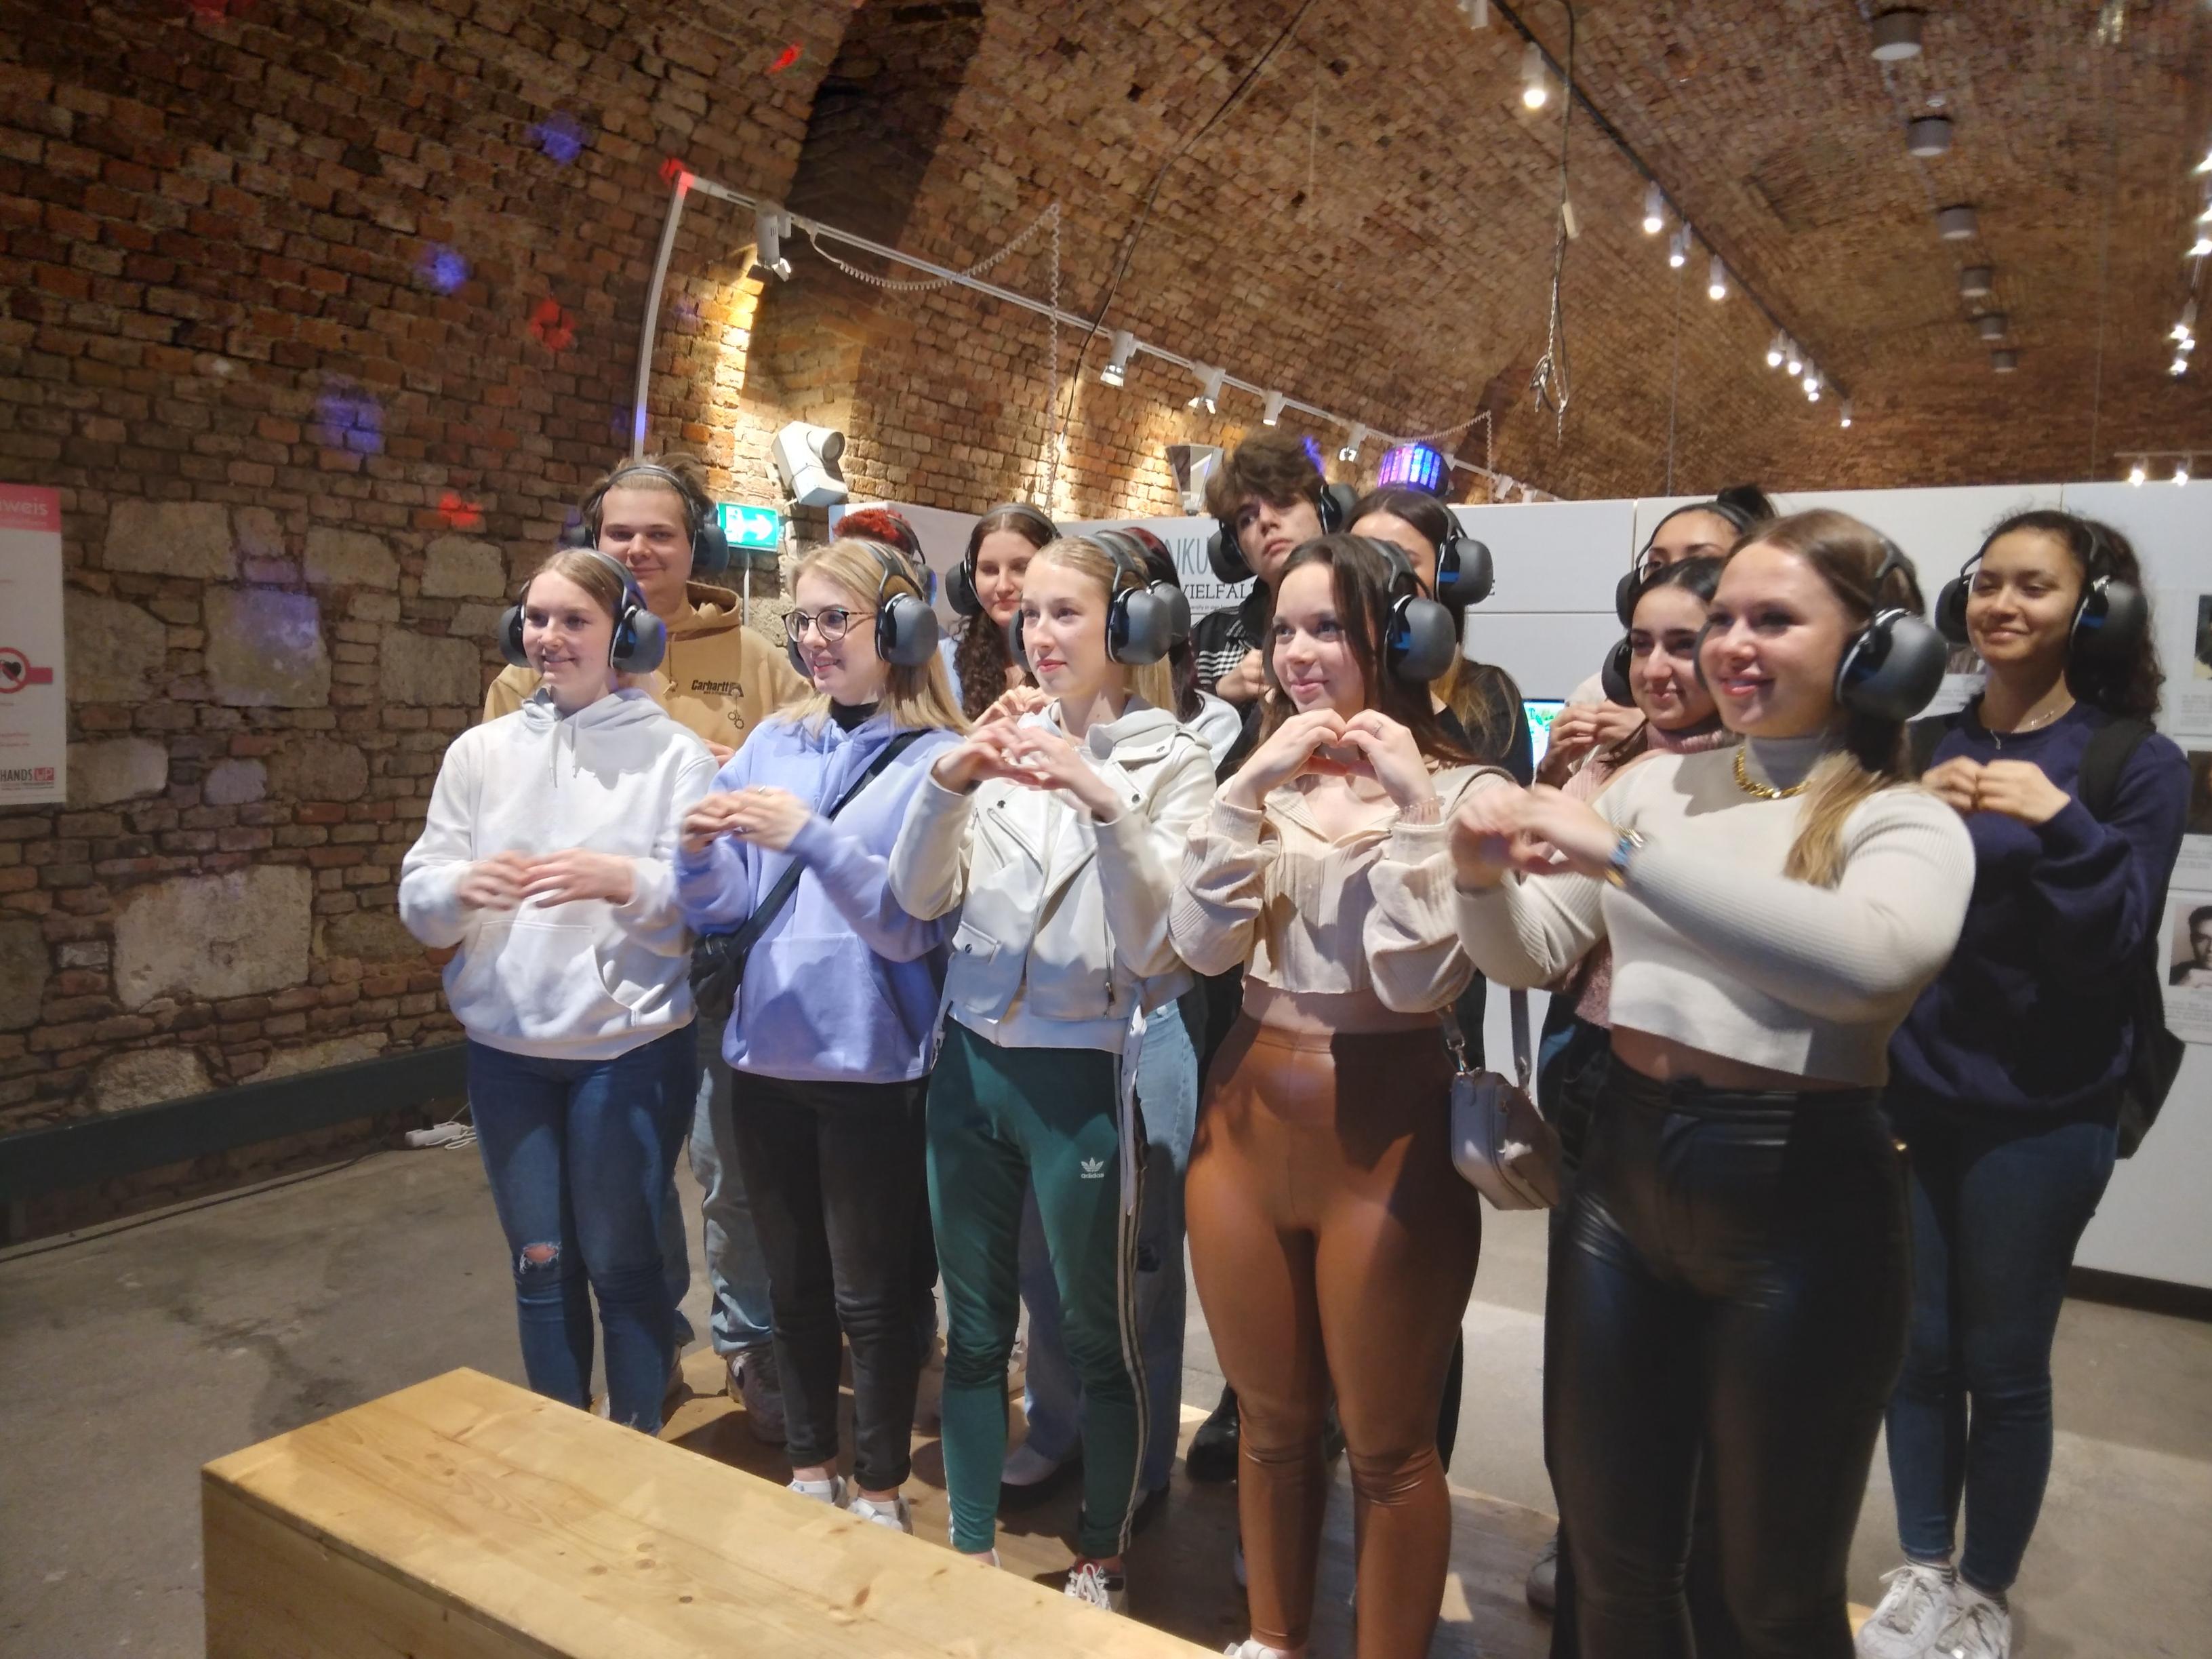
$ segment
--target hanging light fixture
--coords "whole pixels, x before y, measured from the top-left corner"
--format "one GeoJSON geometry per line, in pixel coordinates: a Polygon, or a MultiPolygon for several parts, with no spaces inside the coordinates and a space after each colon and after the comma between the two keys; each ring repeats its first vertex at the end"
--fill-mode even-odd
{"type": "Polygon", "coordinates": [[[1522,74],[1522,100],[1527,109],[1534,110],[1542,108],[1547,101],[1547,66],[1541,48],[1531,40],[1523,50],[1522,74]]]}
{"type": "Polygon", "coordinates": [[[2189,359],[2185,354],[2178,351],[2169,366],[2169,374],[2175,378],[2180,378],[2186,374],[2190,367],[2189,359]]]}
{"type": "Polygon", "coordinates": [[[788,214],[779,206],[769,205],[757,209],[755,269],[787,282],[792,276],[792,267],[781,251],[782,239],[792,233],[792,222],[788,214]]]}
{"type": "Polygon", "coordinates": [[[1939,208],[1936,217],[1939,238],[1948,240],[1962,240],[1971,239],[1978,230],[1978,215],[1976,208],[1970,204],[1957,204],[1939,208]]]}
{"type": "Polygon", "coordinates": [[[1963,297],[1972,298],[1986,297],[1993,292],[1993,267],[1985,264],[1966,267],[1960,273],[1960,291],[1963,297]]]}
{"type": "Polygon", "coordinates": [[[1976,325],[1978,335],[1982,339],[1992,341],[2003,338],[2007,333],[2008,314],[2002,312],[1992,312],[1984,314],[1977,319],[1976,325]]]}
{"type": "Polygon", "coordinates": [[[2176,461],[2172,481],[2177,487],[2185,486],[2190,480],[2189,465],[2189,458],[2185,457],[2176,461]]]}
{"type": "Polygon", "coordinates": [[[1844,428],[1850,428],[1853,423],[1853,411],[1851,400],[1846,398],[1841,404],[1839,425],[1844,428]]]}
{"type": "Polygon", "coordinates": [[[1821,394],[1823,381],[1820,372],[1814,367],[1808,367],[1802,382],[1808,401],[1818,402],[1821,394]]]}
{"type": "Polygon", "coordinates": [[[2008,374],[2016,371],[2019,353],[2014,349],[2004,349],[1991,351],[1991,366],[1994,372],[2000,374],[2008,374]]]}
{"type": "Polygon", "coordinates": [[[1872,20],[1871,56],[1879,62],[1897,62],[1919,56],[1923,49],[1923,13],[1913,9],[1899,9],[1882,13],[1872,20]]]}
{"type": "Polygon", "coordinates": [[[1338,459],[1349,463],[1356,463],[1359,458],[1360,450],[1368,435],[1368,429],[1364,423],[1354,423],[1349,432],[1345,443],[1338,451],[1338,459]]]}
{"type": "Polygon", "coordinates": [[[2148,472],[2146,459],[2138,459],[2132,465],[2127,477],[2127,482],[2132,486],[2139,487],[2146,482],[2148,472]]]}
{"type": "Polygon", "coordinates": [[[2206,155],[2193,169],[2193,173],[2197,175],[2212,174],[2212,149],[2208,149],[2206,155]]]}
{"type": "Polygon", "coordinates": [[[1948,117],[1938,113],[1917,118],[1908,122],[1906,128],[1906,141],[1909,154],[1919,159],[1930,159],[1946,153],[1951,147],[1954,125],[1948,117]]]}
{"type": "Polygon", "coordinates": [[[1716,254],[1711,258],[1709,269],[1708,297],[1714,301],[1724,301],[1728,296],[1729,288],[1727,274],[1724,265],[1719,256],[1716,254]]]}
{"type": "Polygon", "coordinates": [[[1789,346],[1785,337],[1782,331],[1778,330],[1771,341],[1765,355],[1765,361],[1770,368],[1778,368],[1783,365],[1789,352],[1789,346]]]}
{"type": "Polygon", "coordinates": [[[1117,331],[1112,336],[1109,360],[1099,374],[1102,382],[1110,386],[1120,387],[1125,385],[1127,368],[1136,347],[1136,339],[1129,331],[1117,331]]]}
{"type": "Polygon", "coordinates": [[[1668,258],[1670,267],[1679,269],[1686,264],[1691,234],[1689,226],[1685,224],[1679,227],[1670,240],[1668,258]]]}
{"type": "Polygon", "coordinates": [[[1787,343],[1784,372],[1794,380],[1803,373],[1805,366],[1802,349],[1793,341],[1787,343]]]}
{"type": "Polygon", "coordinates": [[[2184,257],[2196,258],[2212,255],[2212,236],[2200,233],[2184,257]]]}
{"type": "Polygon", "coordinates": [[[1202,409],[1210,415],[1218,413],[1225,376],[1225,369],[1194,362],[1191,369],[1200,383],[1200,391],[1189,399],[1188,407],[1202,409]]]}
{"type": "Polygon", "coordinates": [[[1645,234],[1656,236],[1664,229],[1664,197],[1658,184],[1655,181],[1649,185],[1645,193],[1642,228],[1645,234]]]}
{"type": "Polygon", "coordinates": [[[2169,337],[2179,343],[2194,338],[2194,326],[2197,315],[2197,302],[2192,295],[2185,303],[2179,319],[2171,331],[2169,337]]]}
{"type": "Polygon", "coordinates": [[[1278,392],[1271,392],[1266,394],[1262,416],[1262,425],[1274,427],[1279,423],[1285,402],[1285,395],[1278,392]]]}

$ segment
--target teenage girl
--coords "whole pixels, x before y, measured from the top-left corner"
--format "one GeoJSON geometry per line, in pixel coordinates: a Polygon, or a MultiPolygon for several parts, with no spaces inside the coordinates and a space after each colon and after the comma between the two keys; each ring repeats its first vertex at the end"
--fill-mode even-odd
{"type": "Polygon", "coordinates": [[[1084,1502],[1069,1595],[1118,1611],[1127,1607],[1122,1553],[1139,1496],[1138,1474],[1147,1432],[1136,1323],[1135,1254],[1140,1145],[1134,1089],[1144,1016],[1190,987],[1166,932],[1174,864],[1213,786],[1207,750],[1172,714],[1164,667],[1174,607],[1135,561],[1079,538],[1043,547],[1026,568],[1012,644],[1050,702],[1036,713],[988,721],[933,764],[892,854],[891,890],[905,910],[924,919],[962,909],[945,993],[950,1019],[928,1093],[929,1182],[949,1321],[943,1439],[954,1548],[991,1559],[1007,1425],[1005,1376],[1018,1322],[1018,1241],[1024,1193],[1033,1188],[1059,1289],[1066,1348],[1085,1389],[1084,1502]]]}
{"type": "MultiPolygon", "coordinates": [[[[1243,1014],[1213,1062],[1186,1188],[1194,1273],[1225,1375],[1241,1406],[1239,1510],[1253,1626],[1242,1656],[1302,1655],[1307,1641],[1327,1482],[1322,1423],[1334,1386],[1358,1504],[1358,1654],[1364,1659],[1425,1655],[1443,1598],[1452,1522],[1435,1438],[1446,1373],[1475,1271],[1480,1228],[1478,1197],[1452,1168],[1446,1139],[1450,1065],[1437,1020],[1473,973],[1450,915],[1443,814],[1468,792],[1507,777],[1474,765],[1441,732],[1428,685],[1443,665],[1413,649],[1406,613],[1426,606],[1402,552],[1361,537],[1338,534],[1306,543],[1283,566],[1264,656],[1264,738],[1222,791],[1185,852],[1170,927],[1178,951],[1199,973],[1245,969],[1243,1014]]],[[[1429,617],[1444,647],[1455,638],[1449,617],[1429,617]]]]}
{"type": "Polygon", "coordinates": [[[1972,879],[1972,845],[1954,811],[1911,782],[1902,726],[1941,683],[1945,644],[1923,621],[1911,566],[1878,534],[1842,514],[1814,511],[1764,526],[1731,555],[1707,614],[1698,665],[1741,747],[1650,757],[1589,804],[1547,788],[1485,790],[1468,799],[1452,828],[1461,922],[1476,963],[1493,978],[1529,986],[1555,978],[1604,937],[1613,946],[1612,1054],[1572,1196],[1553,1316],[1557,1472],[1578,1592],[1581,1650],[1591,1659],[1685,1659],[1694,1650],[1683,1590],[1695,1482],[1711,1482],[1722,1580],[1744,1652],[1768,1659],[1849,1659],[1844,1568],[1883,1406],[1903,1352],[1908,1294],[1903,1168],[1879,1106],[1890,1036],[1955,945],[1972,879]]]}
{"type": "Polygon", "coordinates": [[[766,1262],[793,1489],[882,1525],[911,1532],[905,1482],[921,1354],[914,1291],[935,1279],[927,1224],[923,1103],[945,961],[941,927],[903,912],[888,891],[888,854],[930,764],[957,743],[962,726],[935,650],[937,630],[919,573],[902,555],[869,541],[839,539],[799,562],[788,620],[792,654],[816,689],[812,699],[761,726],[686,817],[677,866],[678,899],[695,927],[722,933],[740,928],[795,868],[799,883],[750,947],[722,1044],[732,1071],[734,1147],[766,1262]],[[854,1455],[850,1485],[836,1474],[840,1370],[847,1342],[853,1356],[854,1455]],[[858,786],[850,806],[828,816],[858,786]]]}
{"type": "Polygon", "coordinates": [[[2134,1050],[2133,998],[2148,992],[2148,961],[2186,817],[2189,773],[2182,751],[2150,729],[2162,680],[2135,551],[2112,527],[2067,513],[2039,509],[2001,522],[1944,595],[1938,619],[1972,643],[1988,671],[1982,696],[1921,736],[1934,762],[1922,781],[1961,816],[1975,848],[1975,886],[1959,950],[1899,1030],[1891,1048],[1890,1120],[1909,1150],[1914,1298],[1911,1346],[1887,1416],[1887,1449],[1905,1560],[1858,1639],[1868,1659],[1914,1659],[1935,1651],[1966,1659],[2005,1659],[2011,1648],[2008,1599],[2037,1520],[2052,1454],[2051,1351],[2073,1253],[2110,1180],[2118,1145],[2119,1091],[2134,1050]],[[1966,1512],[1964,1551],[1953,1559],[1962,1497],[1966,1512]]]}
{"type": "Polygon", "coordinates": [[[940,645],[957,699],[969,720],[978,720],[1009,691],[1035,685],[1035,679],[1012,657],[1007,633],[1019,605],[1024,574],[1038,550],[1057,538],[1059,532],[1042,508],[1017,501],[992,508],[972,527],[962,562],[947,580],[947,598],[963,619],[958,632],[940,645]]]}
{"type": "Polygon", "coordinates": [[[442,759],[422,836],[404,859],[398,896],[400,919],[425,945],[459,948],[444,970],[447,995],[468,1037],[468,1094],[514,1275],[526,1373],[534,1390],[580,1407],[587,1404],[594,1345],[592,1298],[597,1297],[611,1419],[656,1431],[674,1352],[672,1308],[663,1283],[659,1230],[672,1167],[690,1115],[695,1058],[689,936],[669,866],[681,817],[710,785],[715,765],[704,744],[669,717],[639,684],[659,662],[665,636],[633,577],[599,552],[563,549],[544,562],[501,623],[507,652],[539,676],[535,691],[514,712],[460,733],[442,759]]]}

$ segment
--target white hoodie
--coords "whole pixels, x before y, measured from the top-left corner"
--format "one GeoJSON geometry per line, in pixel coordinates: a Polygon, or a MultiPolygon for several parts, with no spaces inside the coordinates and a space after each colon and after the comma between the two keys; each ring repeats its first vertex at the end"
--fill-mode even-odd
{"type": "Polygon", "coordinates": [[[449,1004],[471,1039],[506,1052],[565,1060],[610,1060],[690,1023],[690,935],[676,904],[672,860],[683,815],[710,789],[716,766],[708,750],[640,690],[623,688],[564,718],[541,690],[514,712],[461,732],[445,753],[422,835],[404,861],[398,906],[402,921],[426,945],[461,947],[443,975],[449,1004]],[[469,866],[508,850],[537,856],[575,848],[630,859],[635,890],[629,902],[527,901],[514,909],[465,908],[455,891],[469,866]]]}

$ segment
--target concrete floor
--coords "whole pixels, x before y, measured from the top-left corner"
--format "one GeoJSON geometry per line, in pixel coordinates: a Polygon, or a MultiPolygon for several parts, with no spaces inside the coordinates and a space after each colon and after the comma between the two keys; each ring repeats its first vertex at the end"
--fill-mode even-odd
{"type": "MultiPolygon", "coordinates": [[[[521,1382],[502,1245],[473,1152],[382,1153],[349,1168],[71,1242],[29,1244],[0,1261],[0,1650],[14,1659],[83,1659],[94,1655],[198,1656],[201,1652],[197,1468],[206,1460],[461,1364],[521,1382]]],[[[2063,1315],[2056,1362],[2060,1434],[2044,1521],[2015,1595],[2019,1652],[2046,1659],[2206,1654],[2212,1625],[2212,1325],[2075,1301],[2063,1315]]],[[[1492,1216],[1468,1328],[1469,1362],[1455,1484],[1548,1510],[1537,1429],[1544,1227],[1540,1216],[1492,1216]]],[[[1887,1472],[1878,1458],[1853,1553],[1852,1595],[1870,1603],[1895,1555],[1887,1472]]],[[[1209,1404],[1218,1380],[1194,1297],[1186,1375],[1189,1399],[1209,1404]]]]}

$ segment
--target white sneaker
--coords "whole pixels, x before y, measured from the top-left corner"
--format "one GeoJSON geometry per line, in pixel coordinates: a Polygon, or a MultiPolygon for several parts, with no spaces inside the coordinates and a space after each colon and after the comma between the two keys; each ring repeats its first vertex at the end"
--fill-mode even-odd
{"type": "Polygon", "coordinates": [[[749,1427],[756,1438],[768,1444],[784,1444],[787,1439],[787,1426],[774,1351],[764,1346],[728,1358],[726,1364],[729,1379],[728,1392],[742,1404],[749,1427]]]}
{"type": "Polygon", "coordinates": [[[828,1480],[802,1480],[795,1479],[788,1483],[787,1489],[802,1496],[839,1508],[846,1507],[847,1486],[842,1477],[832,1475],[828,1480]]]}
{"type": "Polygon", "coordinates": [[[1856,1651],[1861,1659],[1928,1659],[1938,1635],[1954,1613],[1955,1577],[1950,1567],[1909,1560],[1882,1577],[1889,1589],[1856,1635],[1856,1651]]]}
{"type": "Polygon", "coordinates": [[[856,1494],[846,1505],[848,1513],[865,1522],[912,1535],[914,1528],[908,1502],[902,1494],[897,1494],[888,1504],[856,1494]]]}
{"type": "Polygon", "coordinates": [[[1229,1645],[1224,1650],[1224,1659],[1289,1659],[1286,1651],[1261,1644],[1255,1638],[1248,1638],[1243,1642],[1229,1645]]]}
{"type": "Polygon", "coordinates": [[[1952,1617],[1936,1637],[1930,1652],[1939,1659],[2008,1659],[2010,1650],[2010,1622],[2008,1604],[1987,1595],[1961,1580],[1954,1586],[1952,1617]]]}
{"type": "Polygon", "coordinates": [[[1041,1485],[1056,1474],[1063,1465],[1061,1461],[1045,1457],[1025,1441],[1007,1453],[1002,1466],[1001,1485],[1020,1488],[1041,1485]]]}
{"type": "Polygon", "coordinates": [[[1127,1578],[1121,1574],[1110,1574],[1097,1562],[1085,1562],[1069,1571],[1063,1593],[1069,1598],[1116,1613],[1127,1613],[1127,1578]]]}

